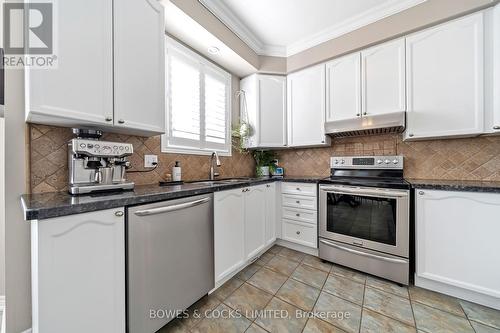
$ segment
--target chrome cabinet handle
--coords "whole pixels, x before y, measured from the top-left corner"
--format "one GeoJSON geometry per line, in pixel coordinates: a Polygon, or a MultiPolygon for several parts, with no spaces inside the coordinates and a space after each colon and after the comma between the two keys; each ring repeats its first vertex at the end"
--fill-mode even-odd
{"type": "Polygon", "coordinates": [[[125,122],[125,120],[121,119],[119,119],[118,122],[120,124],[124,124],[125,122]]]}
{"type": "Polygon", "coordinates": [[[364,112],[363,115],[367,115],[367,112],[364,112]]]}
{"type": "Polygon", "coordinates": [[[320,242],[328,246],[329,246],[348,252],[358,255],[359,255],[376,259],[395,263],[404,264],[408,263],[404,260],[397,259],[393,258],[390,258],[363,252],[352,249],[342,246],[336,244],[332,242],[322,239],[320,239],[320,242]]]}
{"type": "Polygon", "coordinates": [[[357,113],[356,116],[359,117],[362,115],[359,113],[357,113]]]}
{"type": "Polygon", "coordinates": [[[120,217],[124,216],[124,212],[122,211],[116,211],[115,214],[115,216],[120,217]]]}
{"type": "Polygon", "coordinates": [[[500,126],[493,126],[493,129],[496,130],[500,130],[500,126]]]}
{"type": "Polygon", "coordinates": [[[298,191],[302,190],[298,187],[295,189],[298,191]]]}
{"type": "Polygon", "coordinates": [[[373,196],[388,198],[408,197],[408,191],[404,190],[382,190],[362,188],[356,188],[340,186],[324,186],[320,187],[320,191],[342,194],[373,196]]]}
{"type": "Polygon", "coordinates": [[[413,137],[414,135],[415,134],[411,133],[410,132],[409,137],[413,137]]]}
{"type": "Polygon", "coordinates": [[[296,231],[296,234],[299,235],[300,235],[300,231],[296,231]]]}
{"type": "Polygon", "coordinates": [[[424,191],[419,191],[419,195],[424,195],[424,191]]]}
{"type": "Polygon", "coordinates": [[[201,199],[176,205],[162,207],[137,211],[134,214],[138,216],[146,216],[175,211],[192,207],[205,203],[209,202],[212,198],[205,198],[201,199]]]}
{"type": "Polygon", "coordinates": [[[296,213],[296,217],[300,217],[300,214],[298,213],[296,213]]]}
{"type": "Polygon", "coordinates": [[[108,116],[104,119],[108,122],[109,122],[113,120],[113,118],[109,116],[108,116]]]}
{"type": "Polygon", "coordinates": [[[299,204],[300,204],[300,201],[297,200],[296,203],[299,204]]]}

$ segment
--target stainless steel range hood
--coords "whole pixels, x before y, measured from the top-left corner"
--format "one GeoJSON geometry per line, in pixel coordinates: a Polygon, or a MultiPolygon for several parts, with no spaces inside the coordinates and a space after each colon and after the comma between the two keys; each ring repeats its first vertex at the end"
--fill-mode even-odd
{"type": "Polygon", "coordinates": [[[405,130],[405,118],[406,112],[395,112],[393,113],[389,113],[370,116],[370,115],[349,119],[326,122],[325,125],[325,132],[333,137],[346,137],[359,136],[371,134],[383,134],[400,133],[405,130]]]}

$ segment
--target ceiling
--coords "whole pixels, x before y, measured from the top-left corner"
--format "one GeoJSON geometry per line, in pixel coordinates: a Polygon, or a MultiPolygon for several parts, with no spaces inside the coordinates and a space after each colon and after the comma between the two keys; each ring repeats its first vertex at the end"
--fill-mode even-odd
{"type": "Polygon", "coordinates": [[[287,57],[364,26],[414,6],[426,0],[250,0],[198,0],[215,15],[258,54],[263,55],[287,57]]]}

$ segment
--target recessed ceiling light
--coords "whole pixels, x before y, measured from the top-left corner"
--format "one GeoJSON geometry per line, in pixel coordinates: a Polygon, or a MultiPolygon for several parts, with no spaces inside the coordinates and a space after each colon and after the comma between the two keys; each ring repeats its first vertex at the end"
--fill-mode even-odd
{"type": "Polygon", "coordinates": [[[214,55],[219,53],[220,51],[221,50],[217,47],[215,46],[211,46],[208,48],[208,52],[211,54],[215,54],[214,55]]]}

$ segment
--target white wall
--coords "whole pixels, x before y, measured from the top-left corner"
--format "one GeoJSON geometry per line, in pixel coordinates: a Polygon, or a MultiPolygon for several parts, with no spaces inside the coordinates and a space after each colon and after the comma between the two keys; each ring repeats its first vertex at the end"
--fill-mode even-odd
{"type": "Polygon", "coordinates": [[[4,119],[0,117],[0,296],[5,296],[5,202],[5,182],[4,163],[5,159],[4,152],[4,119]]]}

